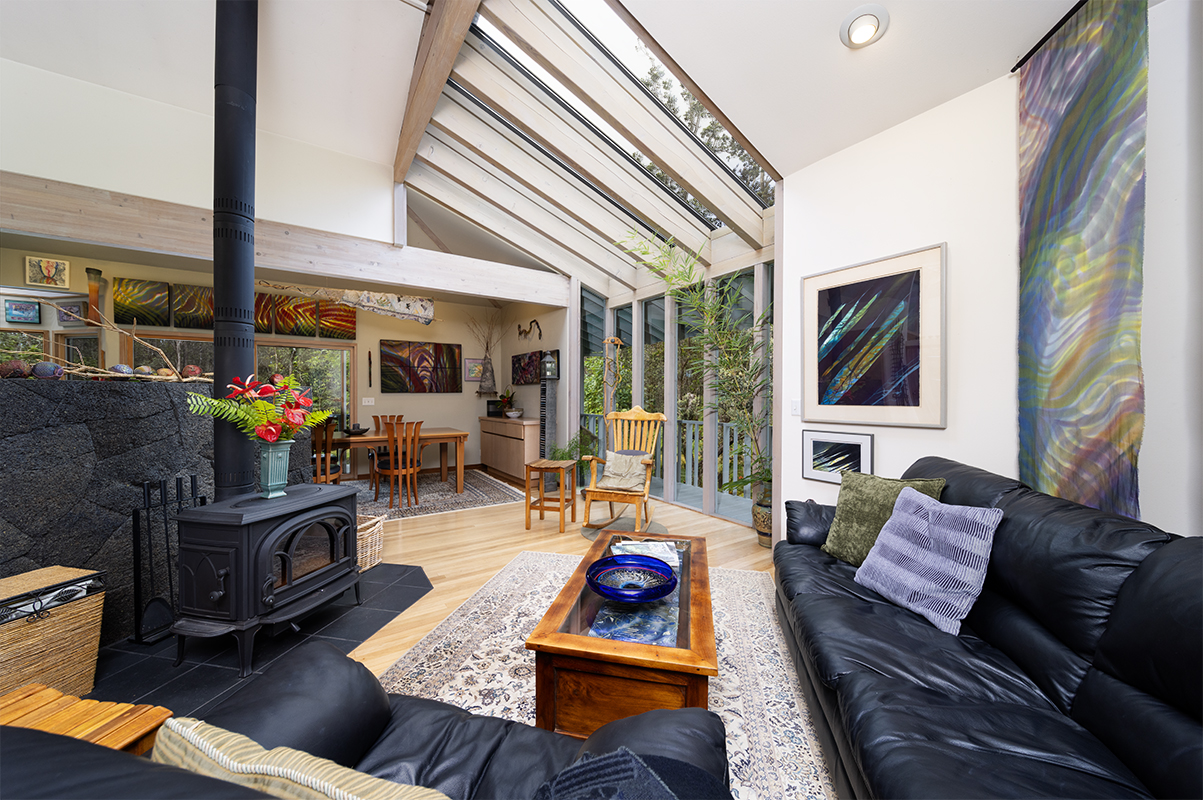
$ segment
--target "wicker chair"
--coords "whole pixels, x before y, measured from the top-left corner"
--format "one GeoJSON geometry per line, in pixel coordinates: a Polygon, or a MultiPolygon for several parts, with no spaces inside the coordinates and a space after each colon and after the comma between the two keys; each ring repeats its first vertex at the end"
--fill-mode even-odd
{"type": "Polygon", "coordinates": [[[640,532],[651,520],[652,511],[649,501],[651,479],[654,466],[654,455],[663,424],[668,419],[664,414],[648,412],[637,406],[628,411],[606,414],[606,421],[610,424],[612,449],[616,452],[629,455],[641,453],[646,456],[641,462],[645,468],[645,479],[642,487],[636,490],[598,487],[598,465],[607,463],[605,459],[590,455],[583,458],[590,463],[590,485],[584,489],[584,527],[603,528],[610,525],[620,517],[625,508],[621,507],[615,512],[616,504],[633,504],[635,508],[635,529],[640,532]],[[590,523],[590,508],[593,501],[609,502],[610,518],[603,523],[590,523]]]}

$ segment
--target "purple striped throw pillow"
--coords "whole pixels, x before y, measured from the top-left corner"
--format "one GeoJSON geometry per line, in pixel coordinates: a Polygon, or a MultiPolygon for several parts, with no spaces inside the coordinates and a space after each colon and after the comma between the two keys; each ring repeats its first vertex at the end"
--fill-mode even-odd
{"type": "Polygon", "coordinates": [[[925,617],[941,630],[954,635],[959,633],[961,623],[981,591],[987,569],[994,533],[1003,515],[1002,509],[946,505],[908,487],[900,493],[893,512],[855,576],[855,581],[899,605],[925,617]]]}

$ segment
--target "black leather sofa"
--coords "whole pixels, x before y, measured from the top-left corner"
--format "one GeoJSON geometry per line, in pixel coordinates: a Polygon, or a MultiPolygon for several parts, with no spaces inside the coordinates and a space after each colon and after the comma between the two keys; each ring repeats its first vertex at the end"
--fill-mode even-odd
{"type": "Polygon", "coordinates": [[[857,569],[820,551],[836,508],[809,502],[787,502],[787,537],[774,550],[777,609],[837,788],[841,797],[903,798],[1038,797],[1094,798],[1115,797],[1200,798],[1203,790],[1203,537],[1184,537],[1036,492],[1019,482],[943,458],[927,457],[915,462],[902,478],[946,478],[941,503],[1000,508],[1005,512],[994,537],[984,589],[955,637],[940,631],[921,616],[893,604],[852,580],[857,569]]]}
{"type": "MultiPolygon", "coordinates": [[[[204,717],[207,723],[249,737],[264,748],[290,747],[388,781],[436,789],[451,798],[533,798],[542,785],[570,768],[624,747],[636,754],[677,797],[729,797],[724,725],[716,715],[703,709],[654,711],[607,724],[584,741],[515,722],[477,715],[438,701],[387,693],[367,669],[328,644],[313,641],[298,648],[204,717]]],[[[22,798],[266,797],[258,791],[57,735],[6,727],[0,731],[0,795],[6,800],[22,798]]]]}

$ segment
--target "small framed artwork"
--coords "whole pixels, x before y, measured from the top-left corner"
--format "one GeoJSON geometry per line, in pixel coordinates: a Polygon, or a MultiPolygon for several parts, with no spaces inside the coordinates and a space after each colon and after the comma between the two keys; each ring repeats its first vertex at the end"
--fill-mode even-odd
{"type": "Polygon", "coordinates": [[[58,326],[63,327],[71,327],[86,326],[88,322],[88,313],[89,307],[87,298],[75,298],[63,299],[55,302],[58,326]]]}
{"type": "Polygon", "coordinates": [[[29,301],[5,299],[4,303],[5,319],[6,323],[23,324],[41,324],[40,303],[35,301],[29,301]]]}
{"type": "Polygon", "coordinates": [[[69,262],[60,260],[26,256],[25,261],[25,283],[29,285],[44,286],[64,289],[69,288],[69,262]]]}
{"type": "Polygon", "coordinates": [[[483,367],[484,359],[464,358],[464,380],[468,382],[480,382],[483,374],[483,367]]]}
{"type": "Polygon", "coordinates": [[[809,422],[888,425],[945,428],[946,381],[944,283],[946,245],[942,244],[804,278],[802,282],[804,383],[803,418],[809,422]]]}
{"type": "Polygon", "coordinates": [[[848,471],[873,474],[873,435],[804,430],[803,435],[804,478],[840,484],[842,473],[848,471]]]}

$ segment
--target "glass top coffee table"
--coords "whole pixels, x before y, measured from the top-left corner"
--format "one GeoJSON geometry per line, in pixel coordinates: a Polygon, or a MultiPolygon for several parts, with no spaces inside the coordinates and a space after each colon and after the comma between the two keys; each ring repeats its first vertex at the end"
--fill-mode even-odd
{"type": "Polygon", "coordinates": [[[536,725],[583,739],[607,722],[655,709],[708,706],[708,676],[718,674],[705,541],[700,537],[602,532],[526,642],[525,648],[536,651],[536,725]],[[642,604],[614,603],[595,593],[586,583],[586,570],[597,560],[633,543],[670,542],[666,560],[676,571],[678,587],[665,599],[642,604]],[[675,551],[678,563],[669,561],[675,551]]]}

